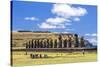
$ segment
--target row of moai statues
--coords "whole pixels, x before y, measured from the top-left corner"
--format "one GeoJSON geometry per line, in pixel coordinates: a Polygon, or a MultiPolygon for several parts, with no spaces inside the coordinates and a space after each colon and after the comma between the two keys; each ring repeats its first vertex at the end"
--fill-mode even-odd
{"type": "Polygon", "coordinates": [[[29,41],[26,43],[25,42],[26,48],[65,48],[78,47],[84,47],[85,46],[84,43],[84,38],[82,37],[79,39],[77,34],[75,34],[72,40],[72,37],[69,37],[63,40],[61,35],[58,35],[60,36],[56,39],[48,39],[44,38],[38,39],[33,39],[29,41]]]}
{"type": "Polygon", "coordinates": [[[48,55],[46,54],[30,54],[30,56],[32,59],[37,58],[48,58],[48,55]]]}

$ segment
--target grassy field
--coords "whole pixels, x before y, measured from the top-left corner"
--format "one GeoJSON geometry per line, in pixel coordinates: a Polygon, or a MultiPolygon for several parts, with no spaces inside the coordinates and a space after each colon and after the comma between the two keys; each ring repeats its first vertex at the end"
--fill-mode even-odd
{"type": "Polygon", "coordinates": [[[81,52],[67,53],[69,52],[28,52],[28,55],[25,55],[26,52],[21,52],[23,51],[20,52],[16,51],[15,53],[15,51],[11,54],[13,54],[12,57],[13,66],[21,66],[34,65],[32,66],[36,65],[51,64],[55,64],[70,63],[85,62],[92,62],[97,61],[97,56],[96,52],[93,52],[89,53],[91,52],[86,52],[84,56],[81,52]],[[46,54],[52,58],[39,58],[31,59],[30,56],[31,53],[36,54],[46,54]]]}

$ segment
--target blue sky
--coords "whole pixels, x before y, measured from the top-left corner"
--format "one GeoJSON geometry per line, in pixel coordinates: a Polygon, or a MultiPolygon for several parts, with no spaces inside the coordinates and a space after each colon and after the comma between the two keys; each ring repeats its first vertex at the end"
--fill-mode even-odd
{"type": "Polygon", "coordinates": [[[97,37],[97,7],[95,6],[84,5],[68,4],[61,4],[51,3],[37,2],[33,2],[17,1],[13,1],[13,16],[12,20],[13,18],[12,25],[13,31],[23,30],[38,31],[42,30],[43,31],[60,32],[65,32],[78,33],[79,35],[86,36],[86,37],[88,40],[93,39],[90,41],[92,41],[96,42],[97,40],[96,35],[97,37]]]}

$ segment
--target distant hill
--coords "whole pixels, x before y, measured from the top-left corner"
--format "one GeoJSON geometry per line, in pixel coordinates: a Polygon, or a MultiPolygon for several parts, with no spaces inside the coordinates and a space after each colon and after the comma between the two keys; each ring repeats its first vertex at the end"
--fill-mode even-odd
{"type": "Polygon", "coordinates": [[[52,33],[49,31],[30,31],[24,30],[20,30],[16,32],[29,32],[40,33],[52,33]]]}
{"type": "MultiPolygon", "coordinates": [[[[55,33],[48,31],[28,31],[24,30],[20,30],[16,32],[12,32],[12,44],[10,44],[14,47],[25,47],[25,43],[27,43],[33,40],[33,39],[37,40],[38,39],[43,40],[43,38],[45,42],[45,39],[50,39],[51,40],[52,38],[53,42],[54,45],[55,42],[53,41],[57,40],[58,43],[58,39],[59,35],[61,35],[63,43],[65,43],[66,38],[68,42],[69,37],[71,39],[71,43],[74,44],[75,40],[75,33],[55,33]]],[[[96,48],[98,46],[95,46],[87,40],[84,41],[84,42],[87,48],[88,47],[92,47],[96,48]]],[[[76,33],[78,41],[80,40],[80,36],[77,34],[76,33]]],[[[84,39],[83,38],[83,40],[84,40],[84,39]]],[[[40,42],[40,41],[39,40],[39,42],[40,42]]],[[[72,46],[73,46],[73,45],[72,44],[72,46]]]]}
{"type": "Polygon", "coordinates": [[[94,45],[87,40],[85,40],[86,47],[98,48],[97,47],[97,45],[94,45]]]}

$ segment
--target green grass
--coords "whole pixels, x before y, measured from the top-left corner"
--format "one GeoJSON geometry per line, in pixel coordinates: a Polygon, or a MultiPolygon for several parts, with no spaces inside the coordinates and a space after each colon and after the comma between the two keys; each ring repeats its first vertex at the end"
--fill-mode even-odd
{"type": "Polygon", "coordinates": [[[69,63],[84,62],[92,62],[97,60],[97,56],[96,52],[93,52],[89,53],[91,52],[86,52],[84,56],[81,52],[68,53],[66,52],[28,52],[28,55],[25,55],[25,52],[13,52],[12,58],[13,64],[13,66],[21,66],[34,65],[32,66],[36,65],[51,64],[56,64],[69,63]],[[31,59],[30,56],[31,53],[38,54],[46,54],[52,58],[43,58],[31,59]]]}

